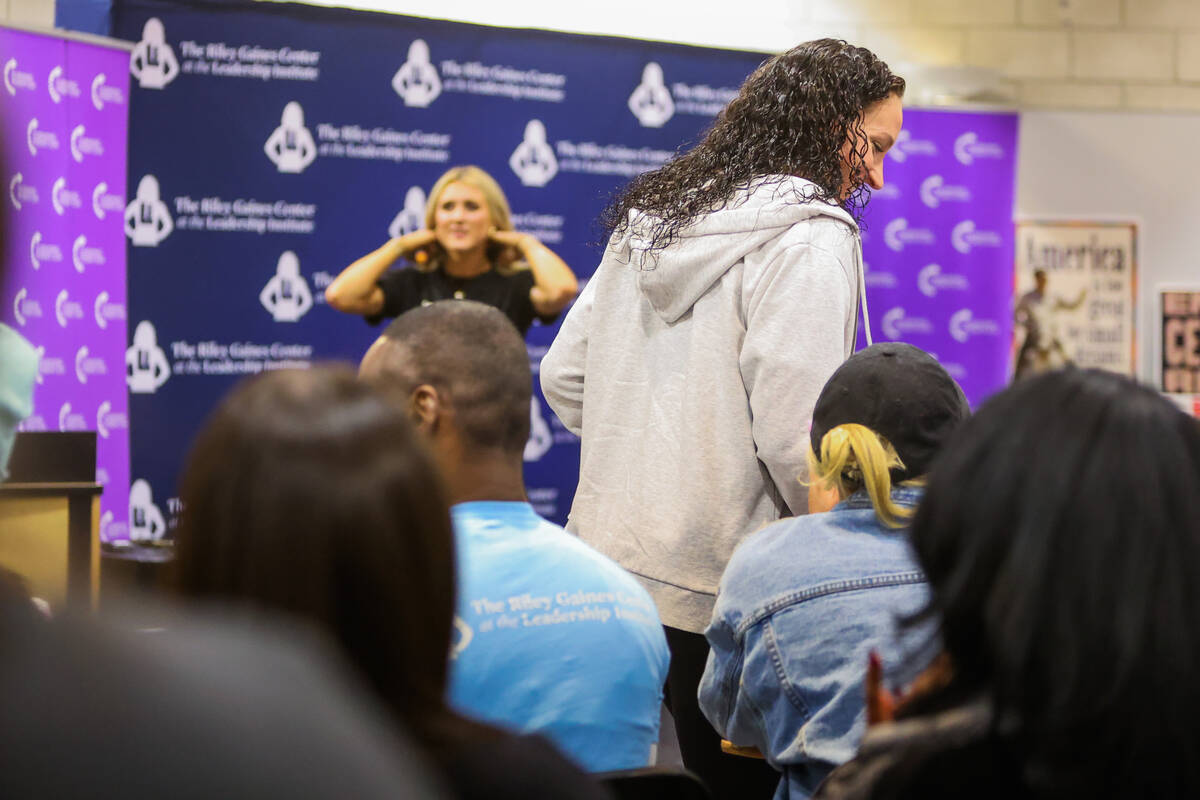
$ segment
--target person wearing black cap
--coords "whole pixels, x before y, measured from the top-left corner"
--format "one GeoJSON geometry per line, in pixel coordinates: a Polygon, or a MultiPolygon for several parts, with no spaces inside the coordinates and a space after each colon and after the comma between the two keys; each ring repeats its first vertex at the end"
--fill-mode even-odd
{"type": "Polygon", "coordinates": [[[831,768],[852,758],[865,727],[864,682],[872,652],[882,655],[883,664],[912,663],[914,651],[934,644],[923,627],[897,634],[896,619],[922,610],[928,598],[928,588],[903,531],[920,498],[923,477],[946,438],[971,412],[960,387],[931,355],[904,343],[888,343],[871,346],[849,358],[829,379],[816,402],[811,429],[809,515],[779,521],[751,536],[736,550],[722,578],[711,625],[706,632],[711,651],[699,692],[701,709],[720,734],[736,745],[756,747],[783,775],[775,798],[808,798],[831,768]]]}

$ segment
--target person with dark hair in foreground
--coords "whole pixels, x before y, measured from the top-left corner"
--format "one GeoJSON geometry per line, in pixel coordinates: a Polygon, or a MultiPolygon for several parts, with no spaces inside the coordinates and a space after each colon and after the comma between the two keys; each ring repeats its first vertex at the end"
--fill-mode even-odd
{"type": "Polygon", "coordinates": [[[629,769],[652,764],[669,653],[655,606],[645,590],[623,569],[536,513],[525,497],[522,453],[529,434],[532,385],[526,348],[518,332],[499,310],[472,301],[447,301],[412,310],[396,319],[365,355],[359,372],[362,378],[385,389],[416,423],[433,449],[448,483],[459,559],[459,595],[450,697],[457,709],[495,724],[545,734],[590,772],[629,769]]]}
{"type": "Polygon", "coordinates": [[[713,620],[706,634],[712,649],[700,688],[700,706],[717,730],[736,745],[755,747],[784,774],[775,796],[781,800],[809,797],[828,771],[853,757],[866,723],[862,688],[872,650],[894,663],[923,644],[916,635],[905,642],[896,633],[897,618],[917,612],[927,600],[927,587],[914,559],[904,531],[921,496],[924,476],[944,441],[970,413],[960,387],[931,355],[904,343],[884,343],[857,352],[834,373],[817,400],[811,433],[809,515],[778,522],[748,537],[735,552],[722,579],[713,620]]]}
{"type": "Polygon", "coordinates": [[[667,694],[685,765],[705,778],[718,798],[768,796],[778,776],[763,763],[721,755],[719,740],[699,711],[695,695],[709,649],[702,633],[710,621],[719,579],[737,543],[765,524],[804,510],[807,443],[797,433],[811,416],[818,391],[854,348],[859,300],[865,301],[858,216],[872,189],[883,187],[883,158],[901,131],[904,81],[869,51],[834,39],[804,43],[765,62],[750,76],[698,145],[660,168],[636,177],[603,214],[610,238],[600,265],[563,323],[539,370],[544,394],[564,425],[582,438],[580,477],[567,528],[638,576],[659,607],[673,656],[667,694]]]}
{"type": "Polygon", "coordinates": [[[178,591],[190,598],[260,607],[316,624],[335,638],[393,716],[440,767],[459,798],[599,798],[605,795],[542,739],[514,736],[455,714],[444,702],[455,595],[454,546],[445,494],[434,463],[419,443],[405,415],[347,369],[317,368],[310,371],[277,371],[242,382],[222,403],[196,439],[182,482],[183,512],[177,534],[178,591]]]}
{"type": "MultiPolygon", "coordinates": [[[[1200,582],[1200,426],[1155,392],[1113,373],[1070,368],[1023,380],[985,404],[950,442],[933,469],[912,529],[913,546],[932,590],[927,616],[939,621],[945,655],[901,704],[895,720],[869,728],[857,758],[834,771],[816,796],[825,800],[901,798],[1179,798],[1200,796],[1200,732],[1195,717],[1200,704],[1200,582]]],[[[874,679],[868,686],[868,706],[885,720],[893,700],[874,679]]]]}

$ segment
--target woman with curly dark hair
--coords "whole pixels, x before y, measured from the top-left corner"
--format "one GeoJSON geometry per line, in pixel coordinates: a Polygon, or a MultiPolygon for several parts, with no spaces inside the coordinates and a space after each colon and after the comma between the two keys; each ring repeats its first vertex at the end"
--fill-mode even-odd
{"type": "MultiPolygon", "coordinates": [[[[697,146],[655,171],[637,177],[602,216],[611,236],[601,264],[564,323],[540,370],[543,392],[566,427],[582,437],[581,473],[568,527],[638,576],[656,601],[673,655],[667,692],[685,764],[706,778],[717,796],[754,796],[744,776],[734,775],[749,759],[723,766],[718,739],[699,712],[695,695],[709,649],[702,633],[710,620],[719,579],[737,543],[764,524],[806,509],[806,438],[802,432],[822,385],[853,350],[863,278],[858,219],[871,190],[883,187],[882,158],[900,133],[904,82],[868,50],[828,39],[806,43],[771,59],[753,73],[697,146]]],[[[778,777],[767,773],[759,783],[768,796],[778,777]]]]}

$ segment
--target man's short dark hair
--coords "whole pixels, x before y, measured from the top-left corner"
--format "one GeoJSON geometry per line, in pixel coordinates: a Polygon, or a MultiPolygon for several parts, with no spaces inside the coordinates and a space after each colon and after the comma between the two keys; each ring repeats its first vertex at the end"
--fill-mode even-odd
{"type": "Polygon", "coordinates": [[[450,300],[412,309],[395,319],[384,331],[385,347],[372,358],[379,358],[370,380],[407,397],[418,385],[429,384],[446,396],[454,410],[457,427],[469,443],[475,447],[513,452],[522,451],[529,435],[532,380],[525,342],[511,321],[498,309],[478,302],[450,300]]]}

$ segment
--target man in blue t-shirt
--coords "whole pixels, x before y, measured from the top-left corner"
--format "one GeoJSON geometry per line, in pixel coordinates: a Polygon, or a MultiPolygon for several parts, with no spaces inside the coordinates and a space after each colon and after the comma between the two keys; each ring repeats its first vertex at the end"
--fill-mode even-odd
{"type": "Polygon", "coordinates": [[[485,721],[546,736],[587,770],[600,771],[640,767],[652,763],[669,655],[657,611],[648,594],[627,571],[559,527],[539,517],[525,498],[522,454],[529,435],[532,383],[525,344],[512,323],[497,309],[470,301],[446,301],[414,309],[398,317],[366,353],[359,375],[388,390],[404,403],[438,458],[450,494],[457,547],[459,585],[450,697],[455,708],[485,721]]]}

